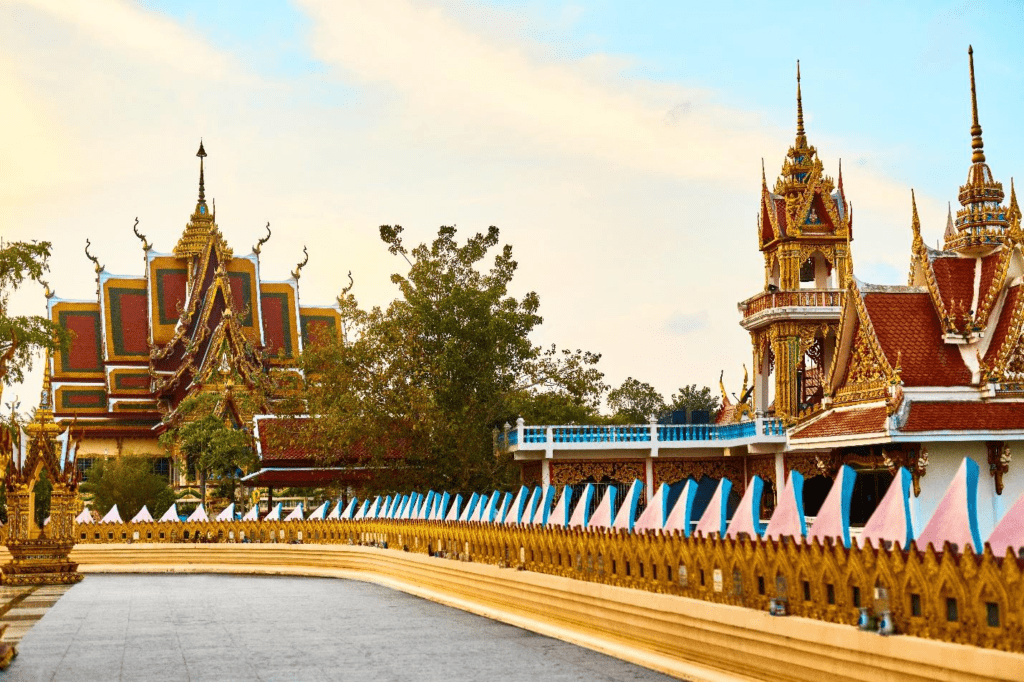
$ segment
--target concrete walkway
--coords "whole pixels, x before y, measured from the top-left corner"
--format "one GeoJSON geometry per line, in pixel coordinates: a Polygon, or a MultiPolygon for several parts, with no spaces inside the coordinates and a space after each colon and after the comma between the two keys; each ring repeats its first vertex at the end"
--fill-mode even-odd
{"type": "Polygon", "coordinates": [[[19,587],[14,586],[0,586],[0,627],[7,626],[3,634],[3,641],[16,646],[24,636],[32,627],[60,598],[71,587],[67,586],[19,587]]]}
{"type": "Polygon", "coordinates": [[[21,640],[18,656],[3,676],[4,682],[95,680],[225,681],[242,680],[313,682],[324,680],[390,681],[395,680],[568,681],[585,680],[597,682],[671,679],[657,673],[584,649],[375,585],[334,579],[198,575],[91,575],[68,591],[21,640]]]}

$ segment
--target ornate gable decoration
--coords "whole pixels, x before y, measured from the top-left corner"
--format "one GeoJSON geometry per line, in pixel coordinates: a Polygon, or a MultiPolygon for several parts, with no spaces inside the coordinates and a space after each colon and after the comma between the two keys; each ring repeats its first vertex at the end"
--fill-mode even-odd
{"type": "Polygon", "coordinates": [[[992,382],[1020,384],[1024,383],[1024,297],[1019,297],[1013,310],[1003,310],[1002,315],[1011,315],[1010,326],[1003,343],[993,361],[991,367],[985,367],[982,362],[983,379],[992,382]]]}
{"type": "MultiPolygon", "coordinates": [[[[901,384],[899,362],[895,368],[891,366],[882,350],[869,316],[863,302],[863,298],[856,281],[852,280],[846,292],[856,314],[855,322],[856,329],[846,366],[846,372],[835,393],[835,404],[847,404],[887,399],[892,392],[889,388],[901,384]]],[[[840,353],[837,352],[832,372],[836,371],[840,353]]],[[[845,327],[846,319],[840,323],[845,327]]]]}

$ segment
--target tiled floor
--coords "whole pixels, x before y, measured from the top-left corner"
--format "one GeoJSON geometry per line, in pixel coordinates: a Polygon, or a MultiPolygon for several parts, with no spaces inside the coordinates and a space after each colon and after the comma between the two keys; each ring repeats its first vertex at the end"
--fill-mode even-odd
{"type": "Polygon", "coordinates": [[[328,680],[389,681],[395,680],[578,681],[668,680],[665,676],[594,652],[381,587],[358,582],[329,579],[239,576],[91,575],[64,595],[21,641],[19,656],[3,676],[4,682],[92,680],[209,680],[213,681],[254,680],[299,682],[328,680]]]}

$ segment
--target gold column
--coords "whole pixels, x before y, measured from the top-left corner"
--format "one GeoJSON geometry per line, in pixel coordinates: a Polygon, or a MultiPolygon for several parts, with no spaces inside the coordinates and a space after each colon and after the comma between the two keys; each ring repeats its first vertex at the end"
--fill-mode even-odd
{"type": "Polygon", "coordinates": [[[780,265],[780,290],[796,290],[800,288],[799,274],[800,264],[800,248],[798,243],[794,242],[789,242],[780,246],[778,254],[780,265]]]}
{"type": "Polygon", "coordinates": [[[790,419],[796,416],[798,405],[798,392],[796,370],[799,362],[800,350],[800,335],[792,335],[788,325],[773,330],[772,341],[772,346],[775,359],[775,413],[777,417],[784,419],[790,419]]]}

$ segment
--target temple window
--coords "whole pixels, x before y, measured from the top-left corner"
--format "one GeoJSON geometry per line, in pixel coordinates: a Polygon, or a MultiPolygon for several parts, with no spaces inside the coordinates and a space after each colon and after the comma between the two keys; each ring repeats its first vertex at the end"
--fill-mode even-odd
{"type": "Polygon", "coordinates": [[[88,481],[88,471],[92,468],[94,461],[92,458],[79,458],[75,463],[81,477],[81,481],[88,481]]]}

